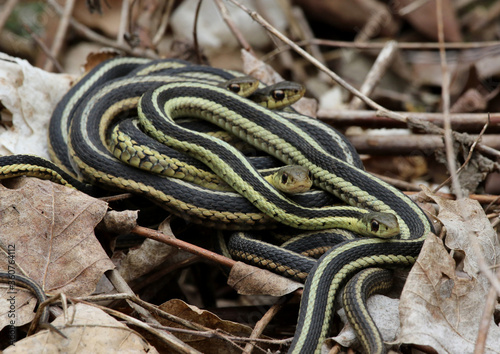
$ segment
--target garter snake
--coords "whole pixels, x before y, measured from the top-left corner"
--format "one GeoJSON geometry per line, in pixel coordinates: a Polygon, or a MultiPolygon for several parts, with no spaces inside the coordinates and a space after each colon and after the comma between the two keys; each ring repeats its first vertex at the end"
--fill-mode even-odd
{"type": "MultiPolygon", "coordinates": [[[[46,300],[47,300],[47,296],[43,290],[41,286],[31,279],[27,277],[21,275],[15,274],[11,274],[7,272],[0,272],[0,282],[5,283],[9,285],[9,289],[8,294],[16,294],[13,286],[18,286],[28,290],[35,296],[37,300],[39,305],[46,300]]],[[[49,319],[49,314],[48,307],[45,307],[39,320],[39,323],[47,323],[49,319]]],[[[8,317],[11,318],[11,316],[8,317]]]]}
{"type": "MultiPolygon", "coordinates": [[[[384,239],[370,237],[346,241],[335,246],[310,268],[299,316],[299,326],[292,345],[292,351],[304,352],[317,347],[327,334],[329,317],[333,309],[333,296],[352,274],[366,267],[410,265],[415,260],[426,234],[432,229],[428,219],[418,206],[397,190],[367,173],[361,168],[358,156],[340,134],[330,130],[332,151],[324,146],[329,143],[316,142],[302,126],[322,130],[322,126],[295,113],[276,113],[207,82],[214,75],[210,67],[190,74],[184,62],[174,62],[185,74],[166,79],[159,61],[157,70],[145,59],[122,58],[100,65],[73,87],[58,106],[51,122],[50,140],[53,159],[70,174],[77,176],[75,165],[90,180],[102,184],[144,194],[166,206],[169,210],[186,218],[203,222],[208,226],[218,226],[221,222],[228,228],[245,228],[268,227],[275,220],[298,228],[313,229],[344,227],[371,236],[380,231],[380,223],[369,220],[364,231],[352,224],[372,211],[390,215],[399,227],[397,236],[391,228],[384,239]],[[116,161],[107,146],[107,131],[116,117],[125,115],[136,108],[140,100],[139,111],[142,128],[157,139],[191,154],[205,163],[221,178],[252,202],[241,202],[241,197],[234,193],[210,191],[183,181],[152,175],[116,161]],[[208,120],[287,164],[302,165],[310,170],[315,185],[339,198],[349,205],[323,208],[306,208],[289,200],[269,187],[262,177],[239,153],[223,142],[176,126],[172,118],[192,116],[208,120]],[[265,214],[254,210],[253,204],[265,214]],[[68,144],[72,154],[66,153],[68,144]],[[231,200],[239,200],[233,206],[231,200]]],[[[60,174],[49,167],[44,167],[53,176],[60,174]]]]}
{"type": "MultiPolygon", "coordinates": [[[[288,224],[294,227],[312,229],[324,226],[335,227],[339,224],[328,224],[328,220],[322,219],[321,210],[308,215],[308,219],[300,215],[301,210],[286,203],[270,189],[264,189],[258,181],[262,177],[240,158],[231,158],[239,153],[233,151],[226,157],[225,149],[232,149],[215,140],[184,129],[175,124],[175,119],[184,116],[195,116],[209,121],[223,128],[228,124],[234,134],[286,163],[303,165],[311,171],[316,185],[332,193],[354,207],[341,207],[342,212],[356,212],[359,207],[392,214],[397,217],[400,229],[398,237],[391,239],[365,238],[343,242],[329,250],[311,270],[307,279],[299,316],[299,326],[291,348],[291,352],[307,352],[313,348],[319,352],[322,340],[326,337],[333,308],[333,299],[336,292],[355,273],[370,266],[407,266],[413,263],[431,226],[422,210],[396,189],[328,153],[317,144],[304,136],[303,132],[287,122],[279,115],[236,97],[229,101],[226,92],[202,84],[182,83],[172,83],[149,91],[141,97],[138,108],[140,120],[144,130],[161,142],[188,153],[204,162],[237,191],[253,201],[262,210],[266,209],[265,201],[271,201],[273,208],[267,212],[280,219],[281,209],[293,210],[295,219],[288,224]]],[[[285,224],[289,220],[279,219],[285,224]]]]}

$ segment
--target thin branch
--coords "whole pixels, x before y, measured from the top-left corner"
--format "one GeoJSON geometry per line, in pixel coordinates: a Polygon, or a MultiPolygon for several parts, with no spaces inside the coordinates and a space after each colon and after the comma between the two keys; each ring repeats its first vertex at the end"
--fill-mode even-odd
{"type": "Polygon", "coordinates": [[[418,0],[411,2],[407,5],[403,7],[397,12],[399,16],[405,16],[415,11],[421,7],[422,6],[426,4],[429,0],[418,0]]]}
{"type": "MultiPolygon", "coordinates": [[[[482,130],[479,135],[475,141],[471,146],[469,150],[468,156],[466,158],[464,162],[456,172],[456,175],[458,179],[458,176],[464,169],[469,163],[472,157],[474,150],[477,145],[477,144],[482,138],[488,126],[488,122],[487,124],[485,124],[482,130]]],[[[452,177],[450,176],[437,187],[434,189],[433,193],[435,193],[444,186],[448,184],[452,177]]]]}
{"type": "MultiPolygon", "coordinates": [[[[474,354],[481,354],[485,352],[486,345],[486,341],[490,326],[491,326],[492,318],[497,302],[498,294],[494,287],[490,287],[486,300],[478,330],[477,338],[474,350],[474,354]]],[[[500,279],[500,269],[497,269],[496,275],[500,279]]]]}
{"type": "Polygon", "coordinates": [[[204,62],[203,61],[200,49],[198,42],[197,29],[198,21],[201,7],[203,0],[198,0],[198,3],[195,11],[195,15],[193,27],[193,44],[195,53],[196,53],[198,64],[202,64],[204,62]]]}
{"type": "Polygon", "coordinates": [[[125,36],[127,32],[129,25],[130,2],[129,0],[128,0],[123,0],[122,4],[120,20],[120,24],[118,29],[117,40],[116,39],[117,45],[124,46],[125,44],[125,36]]]}
{"type": "MultiPolygon", "coordinates": [[[[132,290],[117,270],[113,269],[108,271],[105,273],[110,282],[111,282],[118,292],[123,293],[129,294],[131,296],[136,296],[132,290]]],[[[159,324],[159,322],[145,309],[135,303],[131,303],[127,301],[132,308],[139,314],[149,322],[159,324]]]]}
{"type": "Polygon", "coordinates": [[[2,11],[0,14],[0,35],[10,15],[14,9],[18,2],[18,0],[8,0],[6,4],[2,7],[2,11]]]}
{"type": "MultiPolygon", "coordinates": [[[[470,199],[478,201],[481,204],[492,204],[499,205],[500,203],[500,196],[494,195],[471,194],[467,197],[470,199]]],[[[433,194],[443,198],[451,200],[456,200],[457,198],[454,194],[444,193],[438,192],[433,194]]],[[[404,193],[409,196],[417,194],[419,192],[413,191],[405,191],[404,193]]]]}
{"type": "Polygon", "coordinates": [[[246,40],[234,23],[231,18],[228,10],[224,3],[220,0],[215,0],[215,3],[218,8],[224,20],[242,47],[244,49],[250,53],[255,55],[253,50],[249,43],[246,40]]]}
{"type": "Polygon", "coordinates": [[[371,38],[375,37],[379,33],[382,26],[390,19],[390,15],[385,7],[380,7],[377,11],[370,16],[368,20],[363,27],[356,36],[354,40],[355,44],[361,42],[361,43],[366,42],[371,38]]]}
{"type": "Polygon", "coordinates": [[[444,36],[443,11],[442,6],[442,0],[436,0],[436,11],[438,34],[438,40],[441,45],[439,50],[441,63],[442,79],[442,99],[444,123],[444,136],[447,162],[449,171],[451,178],[453,190],[459,199],[463,198],[463,193],[458,178],[456,167],[456,161],[453,143],[450,115],[450,90],[449,92],[450,79],[449,72],[446,60],[446,54],[445,49],[442,45],[445,41],[444,36]]]}
{"type": "MultiPolygon", "coordinates": [[[[392,62],[395,55],[397,51],[397,43],[391,40],[387,42],[383,50],[379,54],[366,77],[365,80],[360,89],[361,93],[367,96],[370,96],[374,89],[378,84],[392,62]]],[[[358,97],[354,97],[349,105],[349,109],[359,109],[362,105],[362,101],[358,97]]]]}
{"type": "Polygon", "coordinates": [[[53,57],[50,51],[50,50],[41,39],[27,24],[23,24],[24,29],[29,33],[31,37],[44,53],[47,57],[48,59],[52,61],[53,64],[58,72],[63,72],[64,70],[60,63],[58,62],[56,58],[53,57]]]}
{"type": "MultiPolygon", "coordinates": [[[[144,50],[137,48],[132,49],[127,45],[120,45],[115,41],[107,38],[93,31],[84,25],[70,17],[69,22],[73,28],[79,32],[87,38],[100,44],[121,50],[128,54],[150,58],[154,59],[158,59],[158,55],[153,52],[149,50],[144,50]]],[[[60,15],[64,12],[61,7],[55,0],[47,0],[49,5],[53,7],[56,12],[60,15]]]]}
{"type": "MultiPolygon", "coordinates": [[[[348,138],[359,153],[363,154],[378,155],[409,155],[417,153],[424,155],[432,155],[437,150],[443,150],[444,146],[442,136],[437,134],[427,134],[381,135],[363,134],[361,135],[349,135],[348,138]]],[[[490,155],[488,152],[482,151],[483,154],[497,158],[500,153],[497,149],[500,149],[500,134],[489,134],[482,137],[481,146],[490,146],[495,153],[490,155]]],[[[469,135],[470,139],[477,139],[478,135],[469,135]]],[[[479,150],[479,144],[476,140],[475,150],[479,150]]],[[[469,145],[468,140],[463,145],[469,145]]]]}
{"type": "Polygon", "coordinates": [[[233,260],[220,255],[202,248],[170,236],[164,234],[159,231],[154,230],[139,226],[137,226],[131,230],[131,234],[132,233],[145,237],[177,247],[191,253],[213,261],[223,265],[231,268],[237,262],[233,260]]]}
{"type": "MultiPolygon", "coordinates": [[[[324,121],[335,125],[336,127],[341,126],[385,127],[398,128],[407,127],[404,123],[398,122],[391,119],[377,116],[377,112],[372,110],[332,110],[320,109],[317,113],[318,118],[324,121]]],[[[460,131],[472,131],[479,132],[488,120],[488,114],[484,113],[454,113],[449,115],[451,121],[452,129],[460,131]]],[[[421,121],[431,123],[442,128],[444,120],[444,115],[438,112],[434,113],[422,112],[411,112],[411,118],[421,121]]],[[[490,114],[490,130],[495,131],[500,131],[500,113],[494,112],[490,114]]],[[[408,112],[396,112],[402,115],[408,112]]]]}
{"type": "MultiPolygon", "coordinates": [[[[259,338],[268,324],[283,307],[285,304],[287,302],[282,300],[287,298],[283,297],[278,300],[264,315],[256,324],[251,334],[249,339],[255,339],[259,338]]],[[[249,342],[245,347],[243,353],[250,354],[255,346],[255,342],[249,342]]]]}
{"type": "MultiPolygon", "coordinates": [[[[302,37],[306,41],[310,41],[314,38],[314,34],[309,24],[301,7],[293,6],[291,10],[292,15],[296,20],[297,25],[302,37]]],[[[310,53],[323,64],[326,62],[320,49],[318,45],[312,43],[308,45],[310,53]]]]}
{"type": "MultiPolygon", "coordinates": [[[[316,44],[318,45],[335,47],[365,49],[383,49],[385,43],[381,42],[372,42],[358,43],[346,41],[342,41],[321,39],[314,38],[309,41],[297,42],[298,45],[316,44]]],[[[486,41],[482,42],[460,42],[444,43],[444,49],[470,49],[489,48],[493,47],[500,48],[500,41],[486,41]]],[[[439,49],[441,44],[434,42],[398,42],[398,49],[417,50],[439,49]]]]}
{"type": "Polygon", "coordinates": [[[168,0],[167,6],[161,19],[160,25],[156,33],[153,38],[152,42],[153,46],[157,46],[163,37],[164,34],[168,26],[169,21],[175,1],[176,0],[168,0]]]}
{"type": "Polygon", "coordinates": [[[401,190],[406,191],[421,191],[421,188],[417,185],[413,183],[407,182],[399,179],[393,178],[375,173],[371,172],[371,174],[380,179],[392,185],[401,190]]]}
{"type": "Polygon", "coordinates": [[[145,323],[130,316],[124,314],[120,312],[106,307],[94,304],[90,306],[94,306],[111,315],[127,322],[142,329],[151,334],[163,343],[174,350],[179,353],[192,354],[201,354],[200,352],[189,346],[176,337],[169,333],[163,330],[158,330],[145,323]]]}
{"type": "MultiPolygon", "coordinates": [[[[61,16],[61,19],[51,47],[51,58],[58,58],[60,52],[68,29],[75,2],[75,0],[68,0],[65,4],[64,10],[61,16]]],[[[52,71],[54,65],[52,59],[44,65],[44,70],[48,71],[52,71]]]]}
{"type": "MultiPolygon", "coordinates": [[[[246,12],[257,22],[267,30],[267,31],[275,36],[288,45],[299,54],[309,61],[320,70],[324,72],[339,85],[354,95],[358,97],[366,104],[370,107],[381,112],[387,112],[387,109],[367,97],[338,75],[316,59],[275,28],[261,16],[256,12],[251,10],[237,1],[235,0],[229,0],[234,4],[246,12]]],[[[406,117],[393,112],[389,113],[393,118],[404,122],[408,120],[406,117]]]]}

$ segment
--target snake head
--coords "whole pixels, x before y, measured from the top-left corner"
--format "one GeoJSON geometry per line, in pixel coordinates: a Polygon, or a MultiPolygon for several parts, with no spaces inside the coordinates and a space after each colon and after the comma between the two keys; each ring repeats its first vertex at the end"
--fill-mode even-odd
{"type": "Polygon", "coordinates": [[[369,212],[362,217],[360,221],[365,231],[362,235],[383,238],[391,238],[399,234],[400,232],[399,224],[397,218],[394,214],[379,212],[369,212]]]}
{"type": "Polygon", "coordinates": [[[277,189],[285,193],[289,194],[293,194],[302,193],[308,191],[312,186],[312,175],[310,171],[305,167],[297,165],[288,165],[281,167],[278,171],[271,175],[265,177],[265,179],[273,185],[277,189]]]}

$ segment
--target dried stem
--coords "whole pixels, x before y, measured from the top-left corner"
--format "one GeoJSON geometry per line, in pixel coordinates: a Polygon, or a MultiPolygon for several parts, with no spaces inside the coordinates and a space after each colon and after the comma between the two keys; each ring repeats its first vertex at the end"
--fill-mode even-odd
{"type": "MultiPolygon", "coordinates": [[[[493,287],[491,287],[488,293],[482,315],[478,330],[477,338],[474,350],[474,354],[481,354],[485,352],[486,346],[486,341],[490,326],[492,322],[492,318],[497,302],[498,294],[497,290],[493,287]]],[[[496,273],[497,277],[500,278],[500,267],[496,273]]]]}
{"type": "Polygon", "coordinates": [[[124,0],[122,3],[120,20],[120,24],[118,30],[117,38],[116,40],[117,44],[121,46],[125,46],[125,36],[127,32],[129,25],[130,4],[130,0],[124,0]]]}
{"type": "MultiPolygon", "coordinates": [[[[475,148],[483,136],[489,124],[485,124],[482,131],[481,131],[479,135],[475,141],[471,146],[467,157],[464,162],[456,172],[457,177],[458,179],[458,176],[469,163],[472,157],[475,148]]],[[[433,190],[434,194],[436,192],[445,185],[447,185],[451,179],[452,178],[451,176],[448,178],[437,187],[433,190]]]]}
{"type": "Polygon", "coordinates": [[[246,40],[245,38],[236,26],[230,16],[227,8],[224,3],[220,0],[215,0],[215,3],[219,10],[224,20],[242,47],[244,49],[252,54],[254,54],[254,52],[250,45],[246,40]]]}
{"type": "MultiPolygon", "coordinates": [[[[315,44],[323,46],[364,49],[382,49],[386,45],[381,42],[372,42],[358,43],[345,41],[327,40],[314,38],[309,41],[299,42],[296,44],[300,45],[315,44]]],[[[464,42],[444,43],[444,49],[468,49],[489,48],[493,47],[500,48],[500,41],[487,41],[483,42],[464,42]]],[[[441,44],[434,42],[398,42],[398,49],[424,50],[435,49],[439,49],[441,44]]]]}
{"type": "Polygon", "coordinates": [[[173,237],[151,229],[139,226],[137,226],[131,230],[132,233],[159,241],[179,248],[191,253],[213,261],[218,263],[224,266],[231,267],[236,263],[235,261],[215,253],[173,237]]]}
{"type": "MultiPolygon", "coordinates": [[[[70,17],[69,22],[73,28],[79,32],[87,38],[100,44],[121,50],[128,54],[156,59],[159,57],[152,51],[143,50],[138,48],[131,49],[128,45],[120,45],[115,41],[107,38],[93,31],[84,25],[70,17]]],[[[58,14],[62,15],[63,11],[60,5],[54,0],[47,0],[48,4],[53,7],[58,14]]]]}
{"type": "Polygon", "coordinates": [[[7,21],[7,20],[14,9],[18,2],[18,0],[8,0],[6,4],[2,7],[2,11],[0,14],[0,35],[7,21]]]}
{"type": "MultiPolygon", "coordinates": [[[[371,95],[373,91],[378,84],[392,62],[395,55],[397,51],[397,43],[394,41],[388,41],[384,49],[380,52],[378,56],[365,79],[365,80],[360,89],[361,93],[367,96],[371,95]]],[[[354,97],[349,105],[349,109],[359,109],[363,104],[359,97],[354,97]]]]}
{"type": "MultiPolygon", "coordinates": [[[[50,56],[55,59],[58,58],[61,49],[66,35],[71,17],[73,10],[75,2],[74,0],[68,0],[65,4],[64,10],[62,13],[58,28],[50,51],[51,55],[50,56]]],[[[54,66],[52,59],[45,63],[44,69],[47,71],[52,71],[54,66]]]]}
{"type": "Polygon", "coordinates": [[[130,316],[124,314],[118,311],[102,306],[92,304],[92,305],[113,316],[123,320],[130,324],[134,325],[151,334],[163,343],[174,350],[179,353],[192,354],[201,354],[200,352],[194,349],[176,337],[169,333],[163,330],[158,330],[147,324],[130,316]]]}
{"type": "MultiPolygon", "coordinates": [[[[109,280],[117,290],[117,291],[121,293],[125,293],[131,296],[135,296],[135,294],[121,275],[117,270],[113,269],[106,272],[106,276],[107,276],[109,280]]],[[[137,304],[128,302],[131,307],[144,318],[148,320],[148,322],[153,323],[159,324],[159,322],[145,309],[137,304]]]]}
{"type": "Polygon", "coordinates": [[[438,34],[439,43],[441,44],[439,49],[442,75],[442,100],[444,123],[444,136],[446,153],[448,168],[451,178],[453,190],[459,199],[463,198],[463,195],[456,170],[456,161],[453,143],[450,115],[450,91],[449,93],[450,77],[446,59],[446,54],[445,49],[442,45],[445,41],[444,36],[443,14],[442,5],[442,0],[436,0],[436,10],[438,34]]]}
{"type": "Polygon", "coordinates": [[[48,59],[52,61],[53,64],[58,72],[63,72],[64,70],[59,62],[52,55],[49,48],[47,47],[43,41],[28,25],[24,24],[23,25],[24,29],[29,33],[31,37],[44,53],[47,57],[48,59]]]}
{"type": "Polygon", "coordinates": [[[198,65],[203,63],[203,61],[200,48],[199,48],[197,32],[197,28],[200,11],[202,3],[203,0],[198,0],[198,3],[195,11],[195,15],[193,27],[193,40],[194,50],[197,56],[198,65]]]}
{"type": "MultiPolygon", "coordinates": [[[[287,298],[285,297],[278,299],[278,302],[273,305],[256,324],[250,336],[250,339],[256,339],[260,337],[266,327],[269,323],[274,317],[283,307],[285,304],[287,302],[282,300],[287,298]]],[[[243,353],[247,354],[251,353],[254,347],[254,342],[249,342],[245,347],[243,353]]]]}
{"type": "MultiPolygon", "coordinates": [[[[388,127],[395,128],[402,128],[406,126],[404,123],[398,122],[391,119],[377,116],[377,112],[372,110],[329,110],[321,109],[316,113],[321,120],[338,126],[388,127]]],[[[479,132],[487,121],[489,116],[485,113],[455,113],[449,115],[451,121],[452,129],[462,131],[472,131],[479,132]]],[[[443,127],[444,117],[442,113],[411,112],[412,118],[422,122],[428,122],[440,127],[443,127]]],[[[490,114],[490,127],[495,131],[500,124],[500,113],[495,112],[490,114]]],[[[406,112],[395,112],[402,115],[406,112]]]]}
{"type": "Polygon", "coordinates": [[[153,46],[157,46],[161,40],[168,26],[170,16],[172,12],[173,6],[175,2],[175,0],[168,0],[165,11],[164,12],[161,19],[160,25],[152,41],[153,46]]]}

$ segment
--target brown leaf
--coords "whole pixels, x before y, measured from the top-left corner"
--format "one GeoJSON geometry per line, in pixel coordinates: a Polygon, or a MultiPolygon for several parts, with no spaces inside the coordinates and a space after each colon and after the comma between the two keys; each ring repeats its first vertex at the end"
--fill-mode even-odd
{"type": "MultiPolygon", "coordinates": [[[[0,258],[0,268],[4,271],[11,270],[18,274],[28,276],[39,283],[47,293],[53,294],[63,292],[71,296],[82,296],[90,294],[95,288],[104,271],[112,269],[113,265],[95,237],[94,228],[106,212],[107,204],[77,191],[53,183],[32,178],[21,178],[0,184],[0,240],[5,256],[0,258]]],[[[0,301],[0,313],[5,314],[7,310],[6,301],[0,301]]],[[[1,322],[2,327],[7,323],[1,322]]],[[[4,320],[7,316],[1,316],[4,320]]]]}
{"type": "MultiPolygon", "coordinates": [[[[208,328],[217,329],[236,336],[244,337],[248,337],[252,331],[250,327],[235,322],[223,320],[214,314],[206,310],[202,310],[195,306],[189,305],[183,301],[177,299],[173,299],[161,305],[159,309],[194,323],[202,325],[208,328]]],[[[199,350],[206,354],[211,353],[238,353],[242,352],[224,340],[216,338],[207,338],[195,335],[181,334],[173,333],[180,339],[194,348],[199,350]]],[[[157,318],[164,326],[185,328],[182,326],[162,318],[157,318]]]]}
{"type": "MultiPolygon", "coordinates": [[[[425,1],[415,9],[402,16],[418,31],[428,37],[436,41],[438,40],[438,33],[436,9],[436,1],[425,1]]],[[[458,42],[462,41],[462,36],[460,30],[460,24],[456,16],[454,3],[450,0],[442,0],[443,26],[443,30],[446,43],[447,42],[458,42]]],[[[397,11],[399,11],[410,6],[416,2],[409,0],[399,0],[393,3],[397,11]]]]}
{"type": "MultiPolygon", "coordinates": [[[[384,342],[390,342],[394,341],[399,330],[399,312],[398,310],[399,300],[387,297],[387,296],[376,294],[369,297],[366,304],[367,308],[382,336],[384,342]]],[[[324,348],[326,346],[330,351],[337,343],[345,347],[350,347],[355,346],[358,348],[362,348],[354,330],[346,318],[344,309],[340,309],[338,312],[344,322],[344,326],[338,335],[327,339],[323,345],[324,348]]]]}
{"type": "Polygon", "coordinates": [[[16,342],[15,346],[11,346],[5,349],[3,353],[39,353],[54,352],[75,353],[79,352],[108,353],[124,352],[143,353],[153,354],[158,353],[156,349],[148,343],[138,334],[126,326],[97,308],[83,304],[78,304],[69,308],[69,317],[73,320],[68,324],[64,315],[59,316],[52,324],[61,330],[68,338],[66,339],[48,330],[41,331],[20,341],[16,342]]]}
{"type": "Polygon", "coordinates": [[[178,250],[176,248],[161,242],[150,239],[146,239],[139,247],[130,250],[123,258],[120,262],[118,269],[123,278],[128,282],[134,280],[156,268],[166,260],[176,254],[178,250]]]}
{"type": "Polygon", "coordinates": [[[103,219],[97,227],[101,228],[106,231],[111,232],[118,234],[126,234],[130,232],[137,224],[138,212],[137,210],[131,210],[119,211],[109,210],[105,215],[103,219]]]}
{"type": "MultiPolygon", "coordinates": [[[[402,342],[430,346],[438,352],[457,353],[473,352],[482,313],[490,286],[485,276],[479,272],[478,263],[479,257],[483,257],[484,261],[492,266],[499,263],[500,248],[496,234],[478,202],[467,200],[451,201],[430,195],[440,206],[438,218],[447,229],[446,244],[456,253],[464,253],[463,271],[447,251],[440,239],[433,235],[428,236],[419,257],[408,278],[401,298],[400,309],[402,329],[398,340],[402,342]],[[471,238],[480,245],[481,254],[477,254],[471,244],[471,238]]],[[[486,343],[486,353],[498,352],[500,345],[500,329],[492,320],[486,343]]]]}
{"type": "Polygon", "coordinates": [[[228,280],[228,284],[236,290],[239,294],[246,295],[260,295],[283,296],[303,287],[303,285],[299,283],[275,274],[267,270],[258,268],[238,261],[232,268],[228,280]]]}

